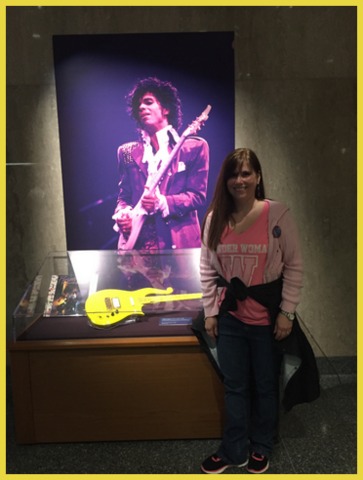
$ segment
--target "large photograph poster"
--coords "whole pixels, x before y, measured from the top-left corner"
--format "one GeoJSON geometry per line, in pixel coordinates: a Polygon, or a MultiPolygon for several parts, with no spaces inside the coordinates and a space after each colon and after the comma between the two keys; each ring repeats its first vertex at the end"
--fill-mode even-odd
{"type": "MultiPolygon", "coordinates": [[[[132,34],[112,35],[66,35],[54,36],[53,41],[63,183],[64,192],[67,250],[117,250],[120,236],[113,217],[120,192],[119,181],[118,150],[121,145],[140,140],[138,126],[128,111],[126,98],[138,81],[151,77],[169,83],[176,88],[181,102],[182,125],[172,125],[180,136],[208,105],[212,107],[207,120],[196,134],[207,142],[209,149],[208,181],[206,187],[206,197],[203,202],[200,197],[194,204],[197,217],[201,223],[212,196],[219,168],[224,158],[234,147],[234,65],[233,32],[205,32],[199,33],[132,34]]],[[[180,197],[180,212],[187,204],[188,196],[180,197]]],[[[182,176],[186,160],[173,174],[182,176]]],[[[134,181],[129,178],[128,185],[123,185],[123,190],[135,187],[134,181]]],[[[194,184],[193,195],[200,193],[194,184]]],[[[140,167],[144,168],[144,162],[140,161],[140,167]]]]}

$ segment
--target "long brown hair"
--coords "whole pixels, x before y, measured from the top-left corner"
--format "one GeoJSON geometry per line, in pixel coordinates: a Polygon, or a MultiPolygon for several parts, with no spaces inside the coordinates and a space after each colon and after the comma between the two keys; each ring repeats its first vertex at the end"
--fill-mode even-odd
{"type": "Polygon", "coordinates": [[[203,240],[207,216],[211,213],[211,218],[208,236],[205,242],[208,248],[215,251],[220,241],[222,234],[230,219],[235,207],[233,198],[229,192],[227,186],[227,180],[233,176],[237,170],[241,169],[243,162],[247,161],[255,173],[260,175],[260,181],[255,192],[255,198],[262,200],[265,198],[265,192],[261,166],[258,157],[251,149],[245,148],[238,148],[227,155],[223,162],[217,179],[213,197],[210,205],[207,211],[202,224],[202,238],[203,240]]]}

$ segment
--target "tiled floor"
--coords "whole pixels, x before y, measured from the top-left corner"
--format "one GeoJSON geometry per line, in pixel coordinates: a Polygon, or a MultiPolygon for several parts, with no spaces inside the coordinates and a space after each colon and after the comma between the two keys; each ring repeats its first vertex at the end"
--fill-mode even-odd
{"type": "MultiPolygon", "coordinates": [[[[14,424],[11,398],[7,400],[7,474],[198,474],[201,461],[207,456],[215,451],[219,443],[219,439],[205,440],[150,441],[87,443],[66,444],[16,445],[14,437],[14,424]]],[[[296,406],[289,414],[282,415],[280,425],[280,437],[270,462],[271,466],[266,474],[357,474],[357,453],[356,449],[357,417],[356,375],[342,370],[340,373],[322,372],[322,390],[320,398],[313,403],[296,406]]],[[[225,474],[247,473],[244,469],[230,468],[225,474]]]]}

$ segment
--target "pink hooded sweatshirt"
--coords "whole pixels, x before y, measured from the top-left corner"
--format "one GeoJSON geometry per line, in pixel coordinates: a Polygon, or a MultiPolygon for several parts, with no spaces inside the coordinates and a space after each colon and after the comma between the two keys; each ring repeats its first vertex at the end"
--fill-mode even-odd
{"type": "MultiPolygon", "coordinates": [[[[266,263],[264,273],[264,283],[268,283],[277,279],[282,275],[283,280],[281,309],[294,313],[300,300],[303,280],[303,274],[302,257],[299,244],[297,228],[292,218],[288,207],[281,203],[270,200],[264,200],[269,202],[269,242],[266,263]]],[[[209,249],[203,241],[201,247],[200,272],[204,312],[205,317],[218,315],[223,287],[217,287],[217,281],[222,272],[217,253],[209,249]]],[[[203,240],[207,238],[210,223],[211,213],[207,219],[203,240]]]]}

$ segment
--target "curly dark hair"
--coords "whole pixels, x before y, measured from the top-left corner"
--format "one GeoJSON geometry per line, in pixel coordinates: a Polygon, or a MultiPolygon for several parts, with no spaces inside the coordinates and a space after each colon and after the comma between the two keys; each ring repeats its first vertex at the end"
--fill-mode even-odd
{"type": "Polygon", "coordinates": [[[127,111],[139,125],[139,102],[145,93],[152,93],[158,100],[163,108],[169,109],[168,121],[174,128],[179,129],[182,124],[182,120],[181,101],[179,97],[178,90],[168,81],[163,81],[155,77],[149,77],[138,81],[126,97],[127,105],[127,111]]]}

